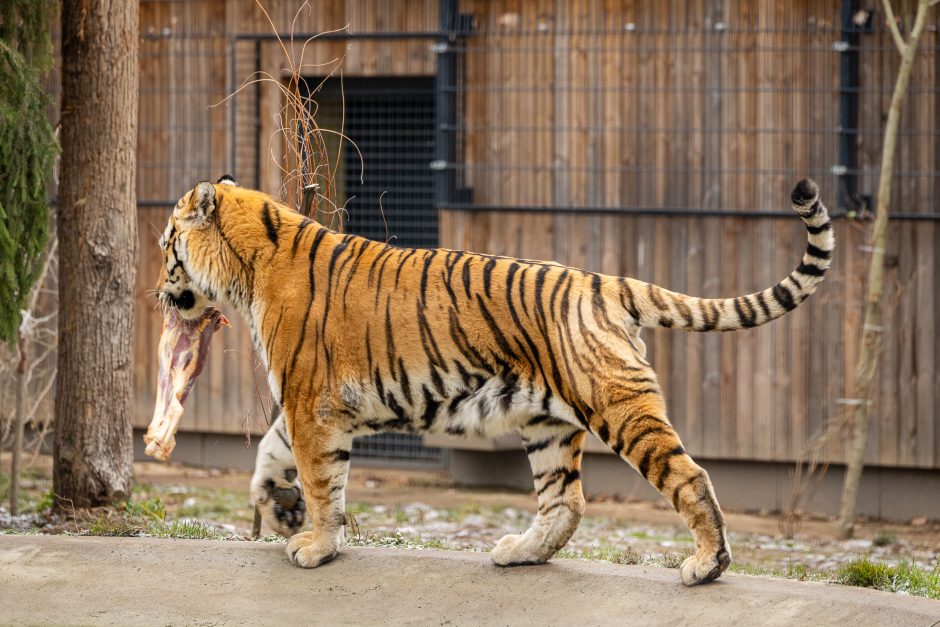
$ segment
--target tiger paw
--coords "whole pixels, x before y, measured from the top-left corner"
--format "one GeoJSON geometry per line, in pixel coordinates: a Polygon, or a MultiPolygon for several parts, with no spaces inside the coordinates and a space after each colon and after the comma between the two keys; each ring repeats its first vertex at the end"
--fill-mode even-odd
{"type": "Polygon", "coordinates": [[[554,552],[547,549],[535,540],[531,532],[522,535],[510,534],[501,538],[497,545],[490,553],[491,560],[498,566],[532,565],[546,562],[554,552]]]}
{"type": "Polygon", "coordinates": [[[284,480],[277,480],[270,478],[253,477],[251,487],[251,503],[258,507],[263,519],[281,536],[289,538],[298,533],[303,526],[305,518],[306,506],[300,486],[287,480],[291,477],[286,476],[284,480]]]}
{"type": "Polygon", "coordinates": [[[314,568],[330,561],[338,555],[339,542],[325,534],[308,531],[296,534],[289,539],[286,550],[291,563],[301,568],[314,568]]]}
{"type": "Polygon", "coordinates": [[[717,554],[704,556],[694,555],[687,558],[680,567],[680,576],[686,587],[710,582],[718,578],[731,563],[731,554],[726,548],[722,548],[717,554]]]}

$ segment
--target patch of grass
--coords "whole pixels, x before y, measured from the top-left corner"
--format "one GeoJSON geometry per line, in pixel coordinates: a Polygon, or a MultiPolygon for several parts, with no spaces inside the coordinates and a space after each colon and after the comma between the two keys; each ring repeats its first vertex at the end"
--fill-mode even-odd
{"type": "MultiPolygon", "coordinates": [[[[20,513],[40,513],[48,509],[52,506],[50,482],[39,469],[27,467],[20,472],[20,487],[18,503],[20,513]]],[[[4,474],[0,474],[0,503],[6,506],[9,501],[11,485],[11,476],[4,474]]]]}
{"type": "Polygon", "coordinates": [[[406,535],[396,529],[395,535],[382,535],[372,534],[348,539],[347,544],[351,546],[386,548],[424,549],[447,550],[455,550],[456,547],[451,546],[440,540],[434,539],[422,539],[419,534],[406,535]]]}
{"type": "Polygon", "coordinates": [[[599,547],[583,551],[562,550],[557,553],[555,557],[565,559],[584,559],[596,561],[604,561],[616,564],[627,565],[635,565],[645,563],[645,558],[631,548],[623,549],[612,547],[599,547]]]}
{"type": "Polygon", "coordinates": [[[159,497],[154,497],[135,501],[128,500],[124,502],[121,507],[125,515],[131,518],[140,518],[147,519],[164,520],[166,516],[166,510],[165,506],[159,497]]]}
{"type": "Polygon", "coordinates": [[[877,547],[891,546],[897,542],[896,536],[892,533],[885,531],[879,531],[873,536],[872,544],[877,547]]]}
{"type": "Polygon", "coordinates": [[[242,510],[247,508],[247,501],[244,494],[240,494],[230,490],[219,489],[209,491],[201,490],[185,499],[181,505],[176,509],[176,514],[181,517],[191,518],[232,519],[241,517],[242,510]]]}
{"type": "Polygon", "coordinates": [[[659,562],[663,567],[667,568],[676,569],[680,568],[685,559],[692,555],[691,551],[686,550],[684,551],[675,551],[677,552],[668,551],[665,553],[659,562]]]}
{"type": "Polygon", "coordinates": [[[153,537],[162,538],[189,539],[206,539],[217,540],[226,539],[226,535],[200,521],[178,520],[167,523],[162,521],[152,521],[147,530],[147,534],[153,537]]]}
{"type": "Polygon", "coordinates": [[[758,565],[746,563],[733,563],[728,567],[728,572],[756,576],[780,578],[802,581],[831,581],[831,573],[812,570],[804,564],[790,561],[785,568],[770,568],[758,565]]]}
{"type": "Polygon", "coordinates": [[[409,513],[404,510],[400,505],[394,511],[394,519],[397,524],[404,524],[410,521],[410,517],[409,513]]]}
{"type": "Polygon", "coordinates": [[[347,503],[346,507],[346,511],[348,514],[357,515],[365,513],[371,513],[375,510],[370,504],[357,502],[355,503],[347,503]]]}
{"type": "Polygon", "coordinates": [[[868,588],[935,599],[940,599],[940,565],[932,571],[926,570],[911,562],[903,560],[896,566],[872,561],[866,557],[848,563],[840,567],[836,574],[835,581],[841,584],[868,588]]]}
{"type": "Polygon", "coordinates": [[[0,528],[0,536],[7,535],[40,535],[43,530],[36,528],[20,529],[12,528],[0,528]]]}
{"type": "Polygon", "coordinates": [[[119,537],[130,537],[139,535],[143,528],[140,524],[136,524],[124,518],[111,518],[103,513],[86,531],[86,535],[96,536],[119,537]]]}
{"type": "Polygon", "coordinates": [[[36,512],[43,512],[52,509],[55,505],[55,494],[51,488],[43,494],[40,500],[36,502],[35,507],[36,512]]]}

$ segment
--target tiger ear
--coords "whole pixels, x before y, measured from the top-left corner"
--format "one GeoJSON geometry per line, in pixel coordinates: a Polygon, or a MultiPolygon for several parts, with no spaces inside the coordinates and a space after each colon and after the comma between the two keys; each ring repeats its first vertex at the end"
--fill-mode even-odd
{"type": "Polygon", "coordinates": [[[185,197],[181,200],[173,212],[175,218],[191,227],[199,227],[207,224],[215,210],[216,204],[216,191],[214,185],[208,182],[201,182],[185,197]]]}
{"type": "Polygon", "coordinates": [[[238,187],[239,185],[232,175],[226,174],[218,179],[217,184],[223,184],[238,187]]]}

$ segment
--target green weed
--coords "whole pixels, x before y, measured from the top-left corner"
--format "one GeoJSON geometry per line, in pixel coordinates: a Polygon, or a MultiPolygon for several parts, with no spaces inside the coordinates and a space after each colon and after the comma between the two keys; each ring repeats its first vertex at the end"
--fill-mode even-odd
{"type": "Polygon", "coordinates": [[[178,521],[166,522],[154,520],[150,524],[147,529],[147,534],[153,537],[164,538],[187,539],[205,539],[218,540],[225,539],[226,535],[200,521],[178,521]]]}
{"type": "Polygon", "coordinates": [[[911,562],[904,560],[900,561],[897,566],[872,561],[866,557],[841,566],[836,573],[835,581],[842,584],[925,597],[933,599],[940,599],[940,565],[931,571],[924,569],[911,562]]]}

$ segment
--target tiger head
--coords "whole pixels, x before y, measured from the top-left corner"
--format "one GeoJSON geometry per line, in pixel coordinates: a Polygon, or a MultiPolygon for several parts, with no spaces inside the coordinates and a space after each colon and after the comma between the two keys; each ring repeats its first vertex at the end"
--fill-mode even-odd
{"type": "Polygon", "coordinates": [[[231,176],[224,176],[215,184],[202,181],[180,199],[174,209],[159,243],[164,257],[157,286],[157,298],[164,309],[174,308],[183,319],[197,320],[211,303],[223,297],[237,307],[241,301],[238,286],[246,285],[243,274],[250,270],[239,264],[236,251],[228,244],[222,228],[223,222],[235,225],[244,224],[247,217],[243,203],[234,198],[241,190],[231,176]]]}

